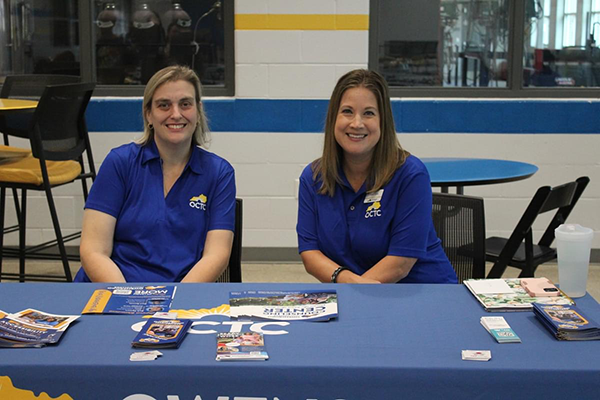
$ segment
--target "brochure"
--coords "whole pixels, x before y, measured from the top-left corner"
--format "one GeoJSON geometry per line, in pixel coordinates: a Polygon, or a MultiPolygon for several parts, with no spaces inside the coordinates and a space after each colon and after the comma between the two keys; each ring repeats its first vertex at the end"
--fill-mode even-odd
{"type": "Polygon", "coordinates": [[[242,318],[247,319],[275,320],[326,321],[337,317],[337,294],[335,290],[288,291],[272,291],[253,290],[245,291],[230,292],[230,317],[234,319],[242,318]]]}
{"type": "Polygon", "coordinates": [[[27,309],[7,316],[11,319],[32,326],[40,328],[51,328],[56,330],[64,328],[66,329],[70,323],[79,318],[79,316],[50,314],[33,309],[27,309]]]}
{"type": "Polygon", "coordinates": [[[27,309],[14,314],[10,314],[0,310],[0,347],[18,348],[27,347],[42,347],[48,344],[56,344],[60,339],[68,327],[70,323],[76,320],[79,316],[60,315],[50,314],[40,311],[32,309],[27,309]]]}
{"type": "Polygon", "coordinates": [[[150,318],[132,342],[132,346],[136,348],[178,348],[183,340],[188,330],[192,323],[190,319],[172,319],[150,318]]]}
{"type": "Polygon", "coordinates": [[[535,297],[530,295],[520,284],[521,279],[517,278],[510,278],[508,279],[472,279],[464,281],[465,285],[469,290],[482,305],[486,311],[492,312],[515,311],[529,311],[533,308],[532,304],[537,302],[542,304],[563,305],[574,304],[573,300],[561,292],[555,296],[549,296],[535,297]]]}
{"type": "Polygon", "coordinates": [[[265,349],[263,334],[254,332],[228,332],[226,333],[217,333],[217,352],[216,361],[253,360],[268,360],[268,355],[265,349]]]}
{"type": "Polygon", "coordinates": [[[176,291],[176,286],[157,285],[133,285],[129,286],[108,286],[104,288],[95,290],[82,312],[84,314],[130,314],[151,315],[157,312],[163,312],[169,310],[176,291]]]}
{"type": "Polygon", "coordinates": [[[579,309],[573,305],[552,305],[533,303],[533,311],[539,321],[559,340],[600,340],[600,325],[588,317],[579,309]]]}
{"type": "Polygon", "coordinates": [[[521,340],[512,329],[503,317],[481,317],[480,322],[483,326],[494,338],[499,343],[520,343],[521,340]]]}

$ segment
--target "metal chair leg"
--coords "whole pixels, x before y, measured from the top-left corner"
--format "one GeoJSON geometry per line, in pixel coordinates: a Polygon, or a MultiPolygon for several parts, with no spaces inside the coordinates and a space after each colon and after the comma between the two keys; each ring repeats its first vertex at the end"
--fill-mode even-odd
{"type": "Polygon", "coordinates": [[[52,193],[49,185],[46,185],[46,193],[48,204],[50,211],[57,241],[61,258],[63,265],[65,277],[68,282],[72,282],[72,276],[66,251],[59,223],[58,217],[53,199],[52,193]]]}
{"type": "Polygon", "coordinates": [[[4,243],[3,239],[4,237],[4,228],[5,206],[6,201],[5,197],[6,193],[6,190],[3,186],[0,190],[0,282],[2,275],[3,255],[4,243]]]}
{"type": "Polygon", "coordinates": [[[24,188],[21,193],[21,217],[19,221],[19,282],[25,282],[25,267],[26,235],[26,205],[27,198],[26,191],[24,188]]]}

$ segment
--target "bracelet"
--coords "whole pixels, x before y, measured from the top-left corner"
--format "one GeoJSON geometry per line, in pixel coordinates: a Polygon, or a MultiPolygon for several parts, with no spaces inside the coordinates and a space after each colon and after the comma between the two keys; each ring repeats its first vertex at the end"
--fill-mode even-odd
{"type": "Polygon", "coordinates": [[[337,278],[340,273],[345,270],[348,270],[348,268],[344,267],[338,267],[333,273],[331,277],[331,283],[337,283],[337,278]]]}

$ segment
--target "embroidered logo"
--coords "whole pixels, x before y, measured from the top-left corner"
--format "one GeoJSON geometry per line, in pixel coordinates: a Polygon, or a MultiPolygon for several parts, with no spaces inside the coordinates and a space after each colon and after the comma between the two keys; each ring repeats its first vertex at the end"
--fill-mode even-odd
{"type": "Polygon", "coordinates": [[[373,203],[367,208],[365,215],[365,218],[380,217],[382,214],[380,201],[377,201],[373,203]]]}
{"type": "Polygon", "coordinates": [[[203,194],[198,195],[200,196],[195,196],[190,199],[189,204],[190,208],[195,208],[201,210],[206,210],[207,197],[203,194]]]}

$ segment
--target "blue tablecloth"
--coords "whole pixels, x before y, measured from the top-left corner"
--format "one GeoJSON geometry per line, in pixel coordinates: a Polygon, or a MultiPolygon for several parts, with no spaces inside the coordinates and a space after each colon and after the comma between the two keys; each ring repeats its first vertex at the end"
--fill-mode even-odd
{"type": "MultiPolygon", "coordinates": [[[[162,350],[164,355],[152,362],[130,362],[131,342],[135,334],[131,326],[142,321],[141,316],[85,315],[67,331],[58,346],[39,349],[0,349],[0,377],[8,376],[16,388],[48,393],[53,399],[64,393],[75,399],[161,399],[212,399],[222,398],[303,399],[389,399],[414,398],[483,399],[598,398],[600,394],[600,342],[560,342],[553,338],[530,312],[487,314],[463,285],[329,285],[307,284],[179,284],[172,308],[200,318],[178,350],[162,350]],[[264,330],[269,361],[215,362],[216,339],[213,331],[246,330],[252,326],[232,323],[226,315],[229,291],[256,289],[281,290],[301,290],[327,287],[338,290],[339,319],[324,323],[295,322],[255,324],[251,328],[264,330]],[[522,344],[497,344],[478,321],[485,315],[502,315],[521,338],[522,344]],[[461,361],[461,353],[464,349],[492,351],[490,362],[461,361]]],[[[58,314],[79,314],[98,284],[0,284],[0,309],[9,313],[31,308],[58,314]]],[[[577,303],[591,317],[600,321],[600,305],[588,295],[577,303]]]]}

